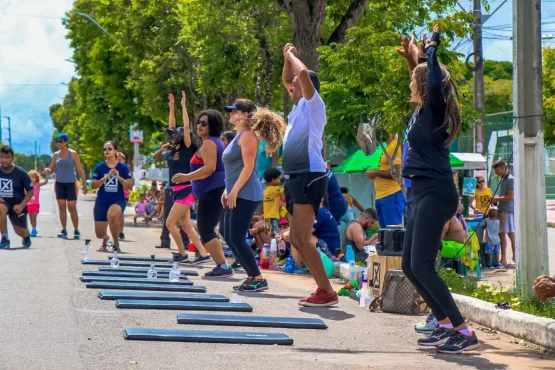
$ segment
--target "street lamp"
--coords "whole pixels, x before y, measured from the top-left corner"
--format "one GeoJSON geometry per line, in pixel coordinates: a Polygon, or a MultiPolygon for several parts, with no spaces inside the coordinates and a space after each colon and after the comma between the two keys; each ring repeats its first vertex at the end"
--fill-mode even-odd
{"type": "Polygon", "coordinates": [[[92,17],[88,14],[77,11],[72,10],[71,12],[76,14],[90,21],[94,24],[104,33],[115,41],[121,46],[121,45],[118,39],[117,39],[113,36],[101,25],[92,17]]]}

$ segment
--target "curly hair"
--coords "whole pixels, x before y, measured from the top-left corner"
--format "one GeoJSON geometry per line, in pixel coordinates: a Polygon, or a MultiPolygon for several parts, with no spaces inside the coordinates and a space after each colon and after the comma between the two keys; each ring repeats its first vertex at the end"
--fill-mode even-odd
{"type": "Polygon", "coordinates": [[[282,116],[266,108],[259,108],[258,110],[250,115],[250,125],[248,125],[260,140],[266,140],[266,154],[270,156],[277,151],[284,137],[286,126],[285,122],[282,116]]]}
{"type": "Polygon", "coordinates": [[[40,178],[40,174],[36,171],[34,170],[30,170],[28,173],[29,177],[31,178],[32,182],[36,183],[40,182],[41,176],[40,178]]]}

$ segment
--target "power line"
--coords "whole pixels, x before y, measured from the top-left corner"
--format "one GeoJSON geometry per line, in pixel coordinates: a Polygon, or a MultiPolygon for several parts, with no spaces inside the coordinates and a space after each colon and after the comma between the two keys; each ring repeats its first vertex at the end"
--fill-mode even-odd
{"type": "Polygon", "coordinates": [[[56,17],[54,16],[48,16],[33,14],[28,14],[14,13],[0,12],[0,14],[23,17],[34,18],[53,19],[60,20],[64,17],[61,16],[56,17]]]}

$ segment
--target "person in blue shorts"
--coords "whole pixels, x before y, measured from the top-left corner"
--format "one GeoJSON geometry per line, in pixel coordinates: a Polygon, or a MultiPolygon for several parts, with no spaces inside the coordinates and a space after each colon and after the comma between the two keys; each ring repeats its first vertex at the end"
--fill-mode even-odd
{"type": "Polygon", "coordinates": [[[103,243],[99,250],[100,251],[106,252],[109,239],[107,232],[108,225],[114,242],[113,248],[119,252],[119,234],[121,230],[121,216],[126,203],[124,193],[124,189],[130,189],[133,185],[133,181],[129,169],[126,165],[119,162],[117,158],[117,147],[113,141],[107,141],[104,145],[104,151],[105,161],[98,163],[93,170],[92,179],[92,188],[98,190],[94,208],[95,231],[97,238],[102,239],[103,243]]]}

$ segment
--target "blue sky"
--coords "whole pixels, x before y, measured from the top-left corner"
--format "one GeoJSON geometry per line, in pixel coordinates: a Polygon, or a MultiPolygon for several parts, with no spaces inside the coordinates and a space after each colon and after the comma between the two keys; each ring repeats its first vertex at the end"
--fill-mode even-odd
{"type": "MultiPolygon", "coordinates": [[[[66,31],[60,22],[65,12],[71,9],[73,0],[0,0],[0,102],[2,116],[10,116],[12,121],[12,143],[16,151],[30,154],[34,152],[34,144],[36,139],[42,153],[50,153],[49,144],[53,129],[49,115],[49,106],[54,103],[61,102],[67,90],[66,86],[61,84],[68,82],[74,74],[73,65],[65,60],[73,55],[65,38],[66,31]]],[[[500,60],[512,60],[512,41],[499,39],[505,37],[511,36],[512,0],[508,0],[484,26],[484,45],[485,59],[500,60]]],[[[542,5],[542,13],[543,33],[552,33],[555,37],[555,0],[543,0],[542,5]]],[[[2,119],[2,141],[7,142],[7,121],[2,119]]],[[[467,42],[460,47],[459,51],[467,55],[471,50],[471,43],[467,42]]],[[[473,2],[464,0],[460,4],[469,10],[473,2]]],[[[492,10],[502,3],[502,0],[496,0],[491,3],[492,10]]],[[[555,40],[545,41],[545,46],[554,45],[555,40]]]]}

